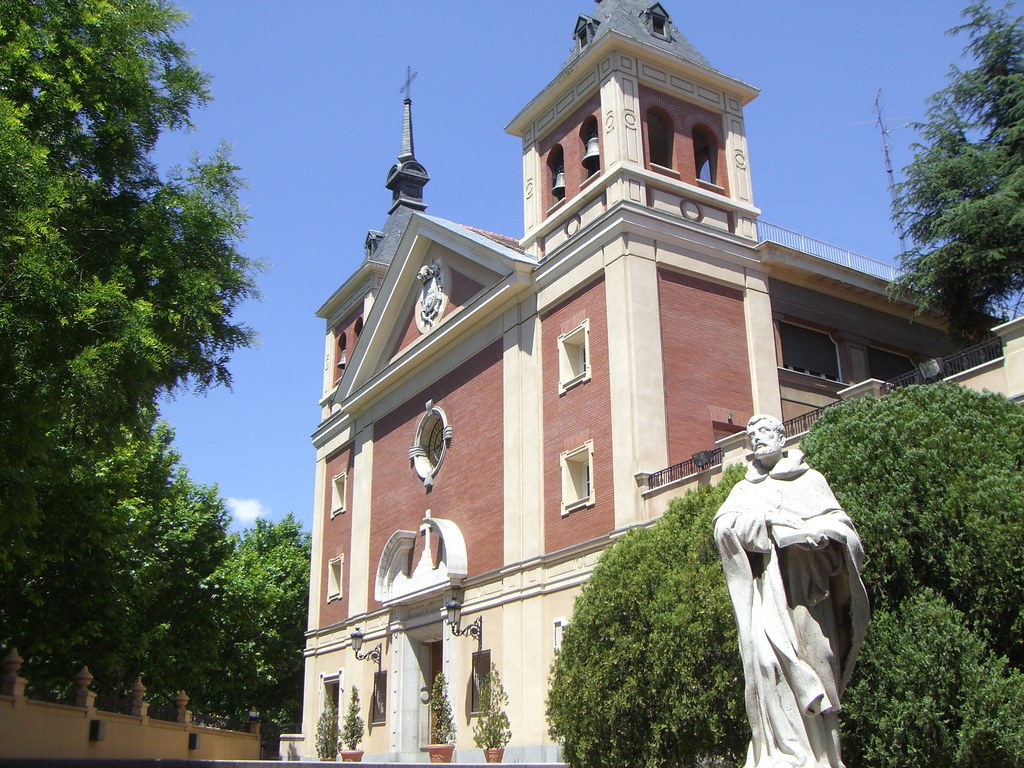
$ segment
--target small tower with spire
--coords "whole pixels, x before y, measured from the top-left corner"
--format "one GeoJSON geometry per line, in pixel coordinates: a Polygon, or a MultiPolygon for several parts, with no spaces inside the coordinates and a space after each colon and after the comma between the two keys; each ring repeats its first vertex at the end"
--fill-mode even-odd
{"type": "Polygon", "coordinates": [[[398,160],[388,173],[386,187],[392,191],[392,204],[389,210],[389,215],[401,206],[416,210],[426,210],[426,205],[423,199],[423,188],[429,180],[429,175],[424,167],[415,159],[411,111],[411,83],[417,74],[407,68],[407,79],[401,90],[405,92],[401,145],[398,160]]]}

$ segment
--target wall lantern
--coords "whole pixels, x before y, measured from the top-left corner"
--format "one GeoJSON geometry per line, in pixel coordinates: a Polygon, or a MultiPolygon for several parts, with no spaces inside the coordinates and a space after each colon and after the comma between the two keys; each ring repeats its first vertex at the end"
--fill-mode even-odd
{"type": "Polygon", "coordinates": [[[477,617],[475,621],[466,627],[461,629],[459,627],[461,616],[461,603],[454,598],[446,604],[447,621],[454,636],[463,636],[467,635],[477,640],[478,646],[478,651],[482,650],[482,615],[477,617]]]}
{"type": "Polygon", "coordinates": [[[375,662],[379,672],[381,668],[381,652],[382,646],[380,642],[372,649],[363,655],[359,653],[363,645],[364,635],[357,626],[355,631],[350,634],[353,649],[357,660],[362,661],[368,659],[375,662]]]}

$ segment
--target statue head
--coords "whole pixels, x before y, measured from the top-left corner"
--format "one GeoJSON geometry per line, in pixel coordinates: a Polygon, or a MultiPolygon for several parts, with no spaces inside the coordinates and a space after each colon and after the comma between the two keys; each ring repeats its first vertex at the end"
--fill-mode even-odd
{"type": "Polygon", "coordinates": [[[786,439],[785,430],[782,423],[775,417],[764,414],[754,415],[747,423],[746,432],[753,452],[756,458],[761,460],[781,455],[786,439]]]}

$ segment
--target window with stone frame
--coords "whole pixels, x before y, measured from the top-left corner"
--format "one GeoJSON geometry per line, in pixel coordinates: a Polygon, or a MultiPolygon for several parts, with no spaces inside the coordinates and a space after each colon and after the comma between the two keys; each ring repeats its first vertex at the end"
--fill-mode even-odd
{"type": "Polygon", "coordinates": [[[589,345],[589,319],[584,319],[577,327],[558,337],[559,359],[559,393],[561,394],[580,383],[590,380],[591,376],[589,345]]]}
{"type": "Polygon", "coordinates": [[[343,569],[344,555],[342,554],[328,561],[328,579],[327,602],[340,599],[343,593],[343,569]]]}
{"type": "Polygon", "coordinates": [[[566,515],[575,510],[593,505],[595,498],[592,478],[593,454],[593,440],[588,440],[584,445],[570,451],[563,452],[560,457],[562,476],[562,514],[566,515]]]}
{"type": "Polygon", "coordinates": [[[348,470],[346,469],[341,472],[332,478],[332,492],[331,517],[344,513],[346,510],[347,488],[348,482],[348,470]]]}

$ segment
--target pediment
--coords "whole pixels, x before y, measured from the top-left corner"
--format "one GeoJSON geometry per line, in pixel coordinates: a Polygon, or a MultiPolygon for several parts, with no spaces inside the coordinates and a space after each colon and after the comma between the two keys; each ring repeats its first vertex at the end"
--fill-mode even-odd
{"type": "Polygon", "coordinates": [[[420,213],[414,213],[403,233],[374,305],[365,319],[360,342],[347,366],[334,397],[334,403],[339,404],[385,369],[394,361],[427,344],[451,322],[473,310],[480,297],[512,277],[528,273],[535,263],[531,258],[500,241],[479,231],[420,213]]]}

